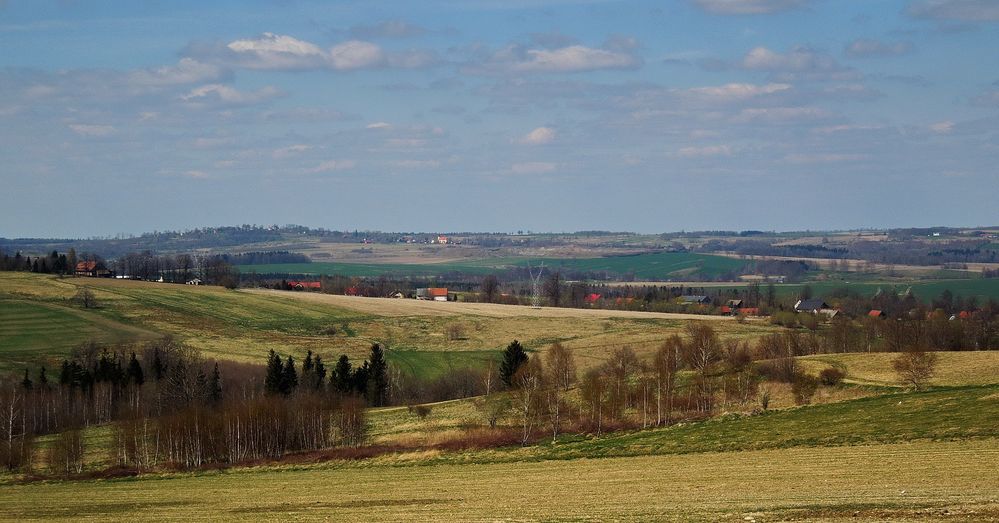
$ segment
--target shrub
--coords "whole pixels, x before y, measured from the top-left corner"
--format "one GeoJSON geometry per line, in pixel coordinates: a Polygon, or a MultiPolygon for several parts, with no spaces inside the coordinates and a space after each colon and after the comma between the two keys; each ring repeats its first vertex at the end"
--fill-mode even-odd
{"type": "Polygon", "coordinates": [[[833,367],[829,367],[820,371],[819,378],[822,384],[828,386],[835,386],[841,383],[846,374],[844,371],[833,367]]]}
{"type": "Polygon", "coordinates": [[[797,405],[802,405],[809,404],[817,389],[819,384],[818,379],[810,375],[802,374],[798,374],[792,383],[792,391],[797,405]]]}
{"type": "Polygon", "coordinates": [[[408,405],[408,411],[413,414],[414,414],[422,420],[426,419],[430,415],[432,411],[432,407],[428,405],[408,405]]]}

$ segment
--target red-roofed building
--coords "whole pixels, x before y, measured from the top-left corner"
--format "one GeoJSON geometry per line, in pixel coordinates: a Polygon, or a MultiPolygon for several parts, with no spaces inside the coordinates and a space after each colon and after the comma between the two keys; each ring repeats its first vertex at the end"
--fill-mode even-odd
{"type": "Polygon", "coordinates": [[[870,310],[868,314],[869,317],[878,318],[882,318],[886,316],[884,312],[880,310],[870,310]]]}
{"type": "Polygon", "coordinates": [[[352,286],[345,289],[345,295],[350,296],[357,296],[359,295],[359,291],[357,287],[356,286],[352,286]]]}
{"type": "Polygon", "coordinates": [[[733,309],[726,305],[720,307],[720,313],[728,315],[732,314],[733,309]]]}
{"type": "Polygon", "coordinates": [[[317,281],[313,282],[303,281],[288,281],[289,288],[293,290],[321,290],[321,283],[317,281]]]}
{"type": "Polygon", "coordinates": [[[744,307],[738,309],[738,314],[745,316],[760,316],[760,309],[757,307],[744,307]]]}
{"type": "Polygon", "coordinates": [[[111,272],[102,266],[104,265],[94,261],[82,261],[77,263],[74,272],[74,274],[78,276],[97,277],[111,277],[111,272]]]}
{"type": "Polygon", "coordinates": [[[416,293],[417,299],[421,300],[442,301],[448,301],[449,292],[447,288],[418,288],[416,293]]]}

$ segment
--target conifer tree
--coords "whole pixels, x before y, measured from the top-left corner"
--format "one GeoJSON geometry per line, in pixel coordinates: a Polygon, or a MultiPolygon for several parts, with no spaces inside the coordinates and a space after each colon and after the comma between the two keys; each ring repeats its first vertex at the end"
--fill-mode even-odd
{"type": "Polygon", "coordinates": [[[313,371],[314,377],[314,389],[321,389],[326,379],[327,371],[322,360],[321,356],[317,355],[315,359],[314,367],[313,371]]]}
{"type": "Polygon", "coordinates": [[[154,349],[154,352],[152,366],[153,374],[156,381],[160,381],[165,375],[166,368],[160,356],[160,353],[158,347],[154,349]]]}
{"type": "Polygon", "coordinates": [[[45,366],[42,366],[39,371],[38,382],[39,387],[43,389],[48,389],[48,381],[47,372],[45,366]]]}
{"type": "Polygon", "coordinates": [[[292,393],[298,384],[298,377],[293,356],[288,356],[287,361],[283,369],[280,384],[280,390],[283,394],[288,395],[292,393]]]}
{"type": "Polygon", "coordinates": [[[31,390],[33,387],[33,383],[29,376],[29,370],[26,368],[24,372],[24,377],[22,381],[22,387],[26,390],[31,390]]]}
{"type": "Polygon", "coordinates": [[[144,374],[141,365],[137,360],[135,352],[132,352],[126,373],[127,381],[140,387],[144,382],[144,374]]]}
{"type": "Polygon", "coordinates": [[[507,387],[513,387],[513,378],[519,368],[528,360],[528,356],[519,341],[515,340],[504,349],[503,360],[500,367],[500,378],[507,387]]]}
{"type": "Polygon", "coordinates": [[[209,384],[209,399],[213,404],[217,404],[221,402],[223,396],[222,381],[218,362],[215,362],[214,369],[209,384]]]}
{"type": "Polygon", "coordinates": [[[379,344],[375,343],[371,348],[371,353],[369,361],[367,381],[365,393],[369,404],[373,406],[382,406],[385,404],[388,382],[387,364],[384,358],[384,354],[379,344]]]}
{"type": "Polygon", "coordinates": [[[337,392],[344,394],[349,393],[353,387],[352,384],[352,377],[353,375],[352,366],[347,355],[342,354],[338,360],[331,375],[331,387],[337,392]]]}
{"type": "Polygon", "coordinates": [[[282,392],[283,365],[280,357],[271,349],[269,353],[265,381],[265,391],[270,394],[273,394],[282,392]]]}

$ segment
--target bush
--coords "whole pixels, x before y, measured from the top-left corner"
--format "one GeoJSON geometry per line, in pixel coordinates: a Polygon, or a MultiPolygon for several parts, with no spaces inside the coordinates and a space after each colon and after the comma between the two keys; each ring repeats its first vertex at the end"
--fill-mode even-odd
{"type": "Polygon", "coordinates": [[[798,374],[795,378],[792,384],[792,391],[797,405],[804,405],[809,404],[817,389],[819,383],[818,379],[810,375],[802,374],[798,374]]]}
{"type": "Polygon", "coordinates": [[[413,414],[414,414],[422,420],[426,419],[430,415],[432,411],[432,407],[428,405],[408,405],[408,411],[413,414]]]}
{"type": "Polygon", "coordinates": [[[819,377],[822,384],[828,386],[835,386],[840,384],[847,373],[839,369],[832,367],[821,370],[819,377]]]}

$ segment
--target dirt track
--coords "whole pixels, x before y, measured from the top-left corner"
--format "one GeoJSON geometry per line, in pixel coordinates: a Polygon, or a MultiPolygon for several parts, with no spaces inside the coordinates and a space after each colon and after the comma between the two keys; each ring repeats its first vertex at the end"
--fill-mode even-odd
{"type": "Polygon", "coordinates": [[[365,313],[388,316],[439,316],[472,315],[501,318],[527,316],[533,317],[592,318],[643,318],[691,320],[732,321],[733,317],[686,314],[590,309],[556,308],[547,307],[536,309],[529,306],[480,303],[422,301],[412,299],[369,298],[305,292],[293,292],[262,289],[240,291],[245,292],[324,303],[365,313]]]}

